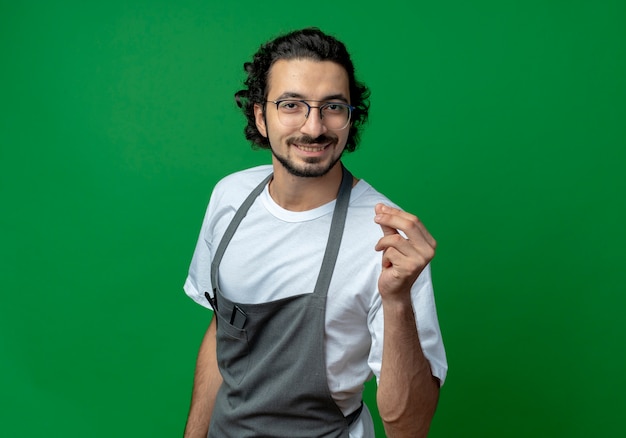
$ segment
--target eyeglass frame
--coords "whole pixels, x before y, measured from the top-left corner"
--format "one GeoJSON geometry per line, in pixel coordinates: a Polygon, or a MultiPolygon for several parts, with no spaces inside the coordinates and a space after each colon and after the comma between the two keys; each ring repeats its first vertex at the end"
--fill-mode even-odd
{"type": "MultiPolygon", "coordinates": [[[[307,106],[307,111],[305,115],[304,120],[300,126],[300,127],[304,125],[308,119],[312,108],[317,108],[319,111],[320,120],[321,120],[323,124],[323,116],[322,109],[329,105],[340,105],[348,108],[349,112],[348,117],[346,123],[343,127],[339,128],[333,128],[338,130],[342,130],[349,126],[352,119],[352,113],[357,108],[344,102],[327,102],[321,105],[317,106],[313,106],[309,104],[306,100],[300,99],[281,99],[276,101],[266,100],[265,103],[272,103],[276,105],[277,112],[281,113],[278,107],[280,103],[285,102],[301,102],[307,106]]],[[[320,103],[325,101],[320,101],[310,100],[311,102],[315,102],[320,103]]],[[[279,116],[279,121],[284,124],[280,119],[279,116]]],[[[299,125],[295,125],[292,127],[296,127],[299,125]]]]}

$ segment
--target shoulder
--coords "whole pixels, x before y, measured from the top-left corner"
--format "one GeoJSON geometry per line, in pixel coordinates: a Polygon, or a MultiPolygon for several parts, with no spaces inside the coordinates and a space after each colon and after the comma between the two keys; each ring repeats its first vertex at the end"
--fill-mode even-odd
{"type": "Polygon", "coordinates": [[[352,190],[350,204],[350,208],[358,211],[365,210],[368,214],[372,213],[375,205],[379,203],[383,203],[397,208],[401,208],[387,197],[378,191],[366,181],[362,179],[357,184],[352,190]]]}
{"type": "Polygon", "coordinates": [[[224,190],[243,185],[249,185],[253,188],[257,185],[266,177],[271,173],[273,169],[271,165],[262,165],[236,172],[226,176],[219,181],[216,185],[214,191],[224,190]]]}
{"type": "Polygon", "coordinates": [[[398,208],[400,207],[364,180],[360,180],[352,190],[349,208],[344,231],[344,237],[346,240],[346,247],[354,250],[352,256],[355,257],[367,257],[367,254],[374,259],[377,267],[379,263],[380,254],[374,250],[375,245],[383,235],[381,227],[374,221],[375,213],[375,206],[380,203],[398,208]]]}
{"type": "Polygon", "coordinates": [[[273,170],[271,165],[262,165],[233,173],[221,179],[214,187],[210,203],[213,204],[221,204],[226,199],[228,203],[233,203],[238,205],[252,190],[270,174],[273,170]]]}
{"type": "Polygon", "coordinates": [[[382,203],[396,207],[398,206],[389,200],[386,196],[380,193],[364,180],[360,180],[352,189],[344,236],[348,242],[348,246],[376,257],[377,253],[373,252],[373,248],[378,240],[383,235],[381,227],[374,222],[375,210],[376,204],[382,203]]]}
{"type": "Polygon", "coordinates": [[[231,174],[221,179],[214,187],[206,210],[202,228],[205,236],[212,233],[217,221],[230,218],[253,189],[265,178],[272,172],[272,166],[265,165],[239,171],[231,174]]]}

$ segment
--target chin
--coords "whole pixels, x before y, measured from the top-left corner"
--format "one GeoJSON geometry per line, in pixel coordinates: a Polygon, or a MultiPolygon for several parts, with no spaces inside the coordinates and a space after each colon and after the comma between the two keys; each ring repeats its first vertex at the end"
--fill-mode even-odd
{"type": "Polygon", "coordinates": [[[310,178],[315,178],[324,176],[330,172],[339,161],[341,157],[341,153],[338,157],[313,157],[305,158],[299,157],[295,160],[293,157],[285,156],[275,152],[272,147],[271,151],[274,158],[289,174],[297,177],[310,178]]]}
{"type": "Polygon", "coordinates": [[[309,162],[298,164],[293,163],[287,160],[284,161],[278,158],[279,161],[288,173],[294,176],[298,177],[313,178],[326,176],[339,160],[337,159],[331,163],[309,162]]]}

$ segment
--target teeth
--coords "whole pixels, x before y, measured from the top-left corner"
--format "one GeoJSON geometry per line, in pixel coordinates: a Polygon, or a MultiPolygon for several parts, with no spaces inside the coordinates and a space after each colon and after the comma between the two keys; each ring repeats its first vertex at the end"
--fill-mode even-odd
{"type": "Polygon", "coordinates": [[[316,152],[325,149],[325,147],[314,147],[298,145],[298,148],[304,151],[309,152],[316,152]]]}

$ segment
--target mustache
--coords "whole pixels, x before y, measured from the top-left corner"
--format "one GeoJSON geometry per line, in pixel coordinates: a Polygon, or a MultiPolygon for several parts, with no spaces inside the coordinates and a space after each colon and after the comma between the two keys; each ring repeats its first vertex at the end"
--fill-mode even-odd
{"type": "Polygon", "coordinates": [[[293,137],[288,140],[288,143],[307,144],[314,144],[331,143],[336,141],[338,137],[326,134],[323,134],[315,138],[311,137],[312,136],[305,135],[298,137],[293,137]]]}

